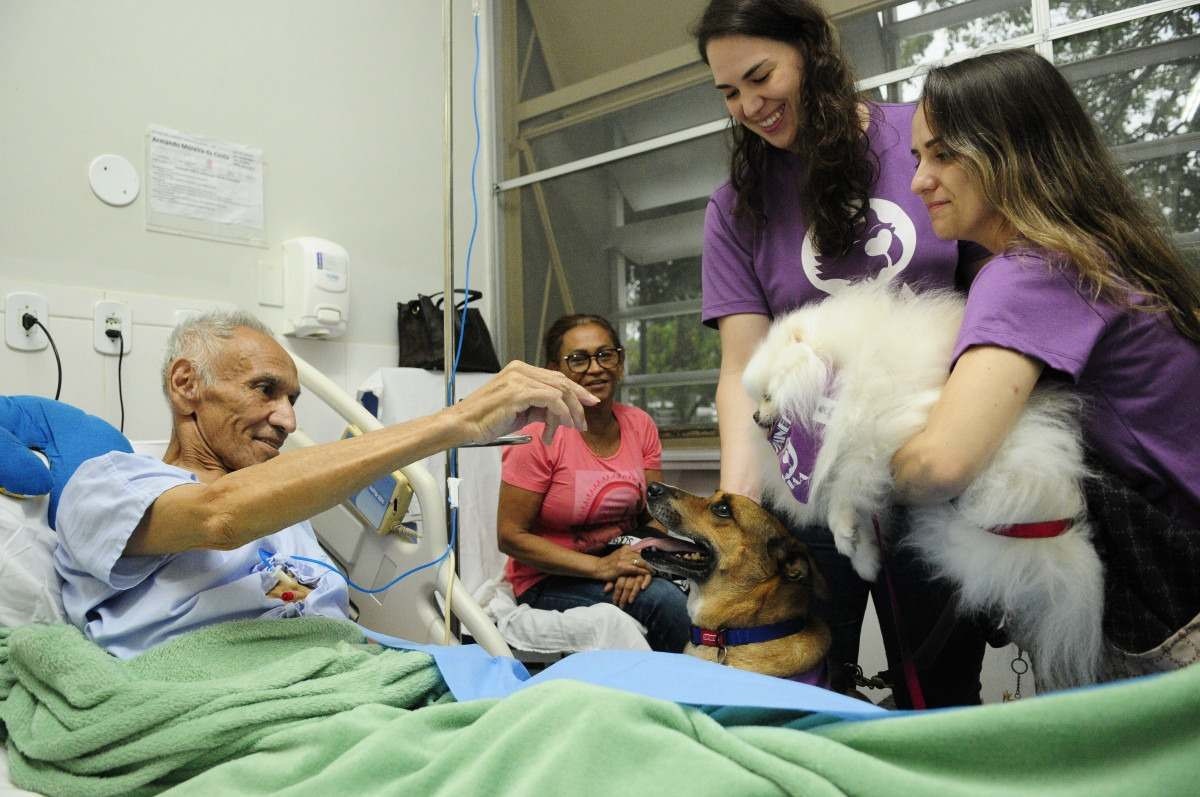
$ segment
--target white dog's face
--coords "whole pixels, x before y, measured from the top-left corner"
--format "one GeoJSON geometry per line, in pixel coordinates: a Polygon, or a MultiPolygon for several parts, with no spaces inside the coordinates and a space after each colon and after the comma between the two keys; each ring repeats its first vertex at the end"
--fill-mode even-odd
{"type": "Polygon", "coordinates": [[[829,367],[806,340],[803,310],[778,318],[748,363],[743,375],[743,384],[757,404],[754,420],[759,426],[768,429],[782,416],[792,420],[801,420],[810,417],[825,390],[829,376],[829,367]]]}

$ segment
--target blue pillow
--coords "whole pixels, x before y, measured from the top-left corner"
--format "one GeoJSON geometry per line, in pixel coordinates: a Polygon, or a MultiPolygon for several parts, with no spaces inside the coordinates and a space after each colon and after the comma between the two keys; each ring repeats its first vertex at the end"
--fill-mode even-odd
{"type": "Polygon", "coordinates": [[[0,488],[18,495],[39,495],[49,492],[48,524],[54,529],[58,500],[67,482],[82,462],[115,450],[133,453],[130,443],[120,432],[105,421],[64,403],[36,396],[0,396],[0,488]],[[49,471],[32,450],[42,451],[50,463],[49,471]]]}

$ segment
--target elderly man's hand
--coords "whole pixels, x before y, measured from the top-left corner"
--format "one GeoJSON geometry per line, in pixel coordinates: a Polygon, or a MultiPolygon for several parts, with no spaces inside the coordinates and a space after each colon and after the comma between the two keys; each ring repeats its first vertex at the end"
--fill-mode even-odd
{"type": "Polygon", "coordinates": [[[584,407],[596,405],[600,400],[561,372],[539,368],[514,360],[491,380],[450,409],[466,425],[467,443],[485,443],[517,430],[532,422],[545,421],[543,440],[549,444],[558,426],[586,429],[584,407]]]}

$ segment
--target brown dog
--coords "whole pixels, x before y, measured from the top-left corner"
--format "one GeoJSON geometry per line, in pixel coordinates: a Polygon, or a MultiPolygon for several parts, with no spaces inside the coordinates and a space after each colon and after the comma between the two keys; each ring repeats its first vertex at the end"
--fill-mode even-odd
{"type": "Polygon", "coordinates": [[[693,640],[684,651],[691,655],[768,675],[812,681],[802,675],[823,670],[831,639],[827,625],[809,612],[814,594],[824,597],[828,591],[806,546],[791,535],[773,515],[748,498],[719,491],[706,499],[657,482],[647,486],[649,513],[667,529],[669,538],[654,538],[641,542],[641,556],[659,573],[691,580],[688,605],[693,640]]]}

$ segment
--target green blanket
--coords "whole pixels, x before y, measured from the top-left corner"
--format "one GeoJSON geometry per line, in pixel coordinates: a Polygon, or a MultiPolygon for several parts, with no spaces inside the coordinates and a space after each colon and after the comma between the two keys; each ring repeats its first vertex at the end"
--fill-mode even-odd
{"type": "Polygon", "coordinates": [[[803,730],[789,728],[786,714],[759,712],[758,721],[775,721],[769,727],[737,724],[755,719],[748,711],[705,711],[580,683],[553,681],[504,698],[436,706],[412,713],[372,706],[262,740],[247,757],[214,769],[171,791],[171,795],[347,794],[352,795],[668,795],[738,797],[746,795],[1039,795],[1138,795],[1195,795],[1200,781],[1200,666],[1186,671],[1102,689],[1031,699],[1016,703],[855,722],[837,722],[803,730]]]}
{"type": "Polygon", "coordinates": [[[427,654],[389,651],[365,643],[360,630],[353,623],[319,618],[278,621],[243,621],[214,626],[180,637],[127,662],[115,659],[66,625],[0,629],[0,719],[6,732],[12,780],[23,788],[55,795],[118,795],[153,793],[248,751],[264,738],[285,734],[312,718],[326,718],[367,704],[403,710],[426,705],[446,694],[441,677],[427,654]]]}
{"type": "Polygon", "coordinates": [[[17,785],[54,794],[122,794],[173,786],[170,795],[354,794],[469,795],[615,794],[756,795],[792,794],[1091,795],[1193,794],[1200,779],[1200,667],[1112,686],[991,706],[855,722],[824,722],[790,712],[692,708],[577,682],[552,681],[498,700],[445,703],[442,682],[424,654],[386,652],[359,645],[355,629],[329,620],[247,622],[198,632],[124,664],[97,652],[69,628],[23,628],[8,635],[7,661],[0,661],[0,718],[9,729],[10,760],[17,785]]]}

